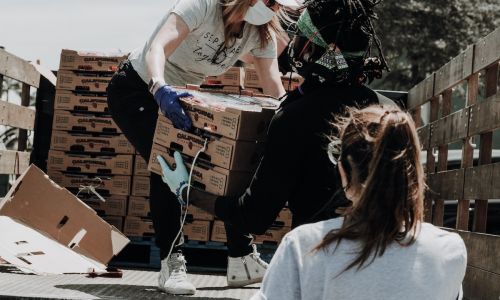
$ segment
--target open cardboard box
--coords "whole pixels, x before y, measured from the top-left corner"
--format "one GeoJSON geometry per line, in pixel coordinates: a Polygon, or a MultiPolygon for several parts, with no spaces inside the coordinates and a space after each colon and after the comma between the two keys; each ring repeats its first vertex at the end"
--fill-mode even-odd
{"type": "Polygon", "coordinates": [[[128,244],[129,240],[119,231],[97,216],[96,212],[65,189],[60,187],[54,182],[42,171],[32,164],[17,180],[0,204],[0,257],[24,271],[40,274],[86,273],[93,270],[100,272],[105,270],[106,264],[128,244]]]}

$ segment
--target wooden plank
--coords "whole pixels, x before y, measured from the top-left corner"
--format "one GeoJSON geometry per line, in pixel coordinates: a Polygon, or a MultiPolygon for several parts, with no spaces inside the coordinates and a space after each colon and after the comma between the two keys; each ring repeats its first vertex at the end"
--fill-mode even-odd
{"type": "Polygon", "coordinates": [[[38,88],[40,80],[40,73],[28,62],[0,48],[0,74],[38,88]]]}
{"type": "Polygon", "coordinates": [[[485,37],[480,39],[475,45],[474,64],[474,73],[475,73],[492,64],[497,62],[500,58],[500,28],[497,29],[485,37]]]}
{"type": "Polygon", "coordinates": [[[456,169],[458,170],[453,170],[435,173],[432,177],[433,184],[431,185],[436,193],[438,193],[438,197],[447,200],[458,199],[462,198],[465,170],[463,169],[456,169]]]}
{"type": "Polygon", "coordinates": [[[21,152],[10,150],[0,150],[0,174],[15,174],[17,175],[23,173],[27,169],[29,165],[30,153],[28,152],[21,152]]]}
{"type": "Polygon", "coordinates": [[[476,267],[468,266],[467,268],[465,277],[463,283],[464,299],[500,299],[500,284],[498,284],[500,281],[500,275],[490,272],[484,270],[476,267]]]}
{"type": "Polygon", "coordinates": [[[497,164],[493,164],[492,177],[492,183],[496,183],[490,186],[489,190],[490,190],[488,199],[499,199],[500,197],[500,184],[498,184],[500,181],[500,163],[495,163],[497,164]]]}
{"type": "MultiPolygon", "coordinates": [[[[28,134],[26,129],[19,129],[18,140],[17,142],[18,146],[18,151],[26,151],[27,149],[27,144],[28,134]]],[[[30,86],[27,84],[22,83],[22,87],[21,100],[21,105],[25,107],[29,106],[30,98],[30,86]]]]}
{"type": "Polygon", "coordinates": [[[434,94],[434,81],[435,75],[433,72],[432,74],[408,91],[408,109],[413,110],[419,106],[426,103],[430,101],[430,100],[434,94]]]}
{"type": "Polygon", "coordinates": [[[490,164],[466,169],[465,172],[464,195],[464,199],[489,199],[491,188],[493,184],[492,177],[494,165],[490,164]]]}
{"type": "Polygon", "coordinates": [[[5,125],[13,127],[26,129],[30,130],[34,130],[35,111],[29,108],[20,106],[15,104],[0,100],[0,125],[5,125]]]}
{"type": "Polygon", "coordinates": [[[497,258],[500,251],[500,236],[487,234],[477,233],[466,231],[457,230],[453,232],[457,232],[463,239],[467,249],[468,259],[467,264],[471,266],[479,268],[498,274],[500,274],[500,260],[497,258]]]}
{"type": "Polygon", "coordinates": [[[422,150],[427,150],[429,149],[430,135],[430,125],[426,125],[426,126],[421,127],[417,130],[419,137],[420,142],[422,150]]]}
{"type": "Polygon", "coordinates": [[[438,95],[447,89],[451,88],[460,82],[466,79],[472,74],[473,52],[474,46],[469,46],[468,48],[442,67],[436,72],[434,95],[438,95]]]}
{"type": "Polygon", "coordinates": [[[496,129],[500,127],[500,93],[490,97],[485,101],[472,106],[470,112],[470,120],[469,131],[468,135],[471,136],[496,129]]]}
{"type": "Polygon", "coordinates": [[[465,108],[452,114],[445,117],[431,124],[431,134],[430,147],[434,147],[447,144],[463,139],[467,137],[469,118],[469,108],[465,108]]]}

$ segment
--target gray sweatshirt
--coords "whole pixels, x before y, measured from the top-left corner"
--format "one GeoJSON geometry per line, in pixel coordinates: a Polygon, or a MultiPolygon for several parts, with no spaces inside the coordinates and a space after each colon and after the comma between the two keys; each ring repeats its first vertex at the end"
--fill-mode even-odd
{"type": "Polygon", "coordinates": [[[356,257],[353,253],[361,245],[357,242],[343,240],[333,254],[334,244],[326,251],[310,252],[330,230],[340,228],[343,218],[338,218],[326,221],[300,226],[286,235],[274,256],[259,291],[252,299],[384,299],[398,299],[453,300],[462,298],[461,284],[465,274],[467,253],[464,243],[459,235],[442,230],[428,223],[423,223],[415,243],[407,248],[394,243],[386,249],[384,255],[375,259],[372,264],[358,271],[355,267],[337,276],[356,257]]]}

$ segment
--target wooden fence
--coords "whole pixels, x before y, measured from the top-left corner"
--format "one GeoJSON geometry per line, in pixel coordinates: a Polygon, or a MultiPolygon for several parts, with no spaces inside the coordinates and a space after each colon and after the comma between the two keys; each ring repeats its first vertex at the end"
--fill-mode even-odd
{"type": "Polygon", "coordinates": [[[34,65],[0,48],[0,87],[5,77],[19,81],[22,87],[21,98],[21,105],[17,105],[0,99],[0,125],[2,125],[19,128],[18,139],[18,146],[17,150],[0,150],[0,174],[12,174],[16,175],[22,173],[29,165],[30,155],[27,151],[28,131],[34,129],[35,113],[33,109],[28,108],[30,100],[30,92],[31,88],[38,88],[40,81],[40,73],[34,65]]]}
{"type": "Polygon", "coordinates": [[[468,252],[468,266],[464,286],[465,297],[469,299],[500,299],[500,236],[484,234],[487,229],[488,203],[495,199],[500,199],[500,163],[492,163],[493,143],[494,132],[500,128],[500,95],[498,91],[500,51],[500,27],[493,32],[481,39],[410,90],[408,94],[408,107],[417,123],[423,150],[426,150],[426,163],[427,183],[430,189],[425,204],[425,220],[441,227],[444,223],[445,204],[457,203],[456,214],[455,230],[464,238],[468,252]],[[449,150],[451,145],[455,145],[461,144],[459,167],[450,169],[449,150]],[[465,103],[459,109],[451,99],[465,103]],[[471,200],[474,200],[473,215],[470,219],[471,200]],[[458,91],[466,91],[462,98],[458,91]],[[475,144],[480,144],[475,152],[475,144]],[[474,153],[479,154],[476,160],[474,153]]]}

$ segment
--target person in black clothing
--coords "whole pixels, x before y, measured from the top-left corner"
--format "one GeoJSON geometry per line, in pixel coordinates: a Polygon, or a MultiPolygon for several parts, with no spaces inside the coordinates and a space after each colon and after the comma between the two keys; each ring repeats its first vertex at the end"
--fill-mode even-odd
{"type": "MultiPolygon", "coordinates": [[[[211,212],[224,221],[228,237],[229,259],[245,256],[248,276],[240,281],[251,281],[259,275],[251,273],[260,268],[252,255],[251,237],[233,240],[229,237],[238,234],[262,234],[268,229],[287,202],[293,216],[293,227],[330,218],[335,215],[335,209],[348,204],[344,198],[335,196],[341,185],[337,170],[330,162],[326,150],[332,127],[330,123],[332,116],[343,112],[346,106],[364,107],[379,102],[380,97],[363,83],[381,75],[383,69],[387,67],[371,21],[375,16],[373,9],[377,2],[369,0],[317,0],[305,2],[305,8],[297,23],[296,30],[292,30],[295,36],[289,47],[290,63],[292,68],[305,78],[305,82],[297,89],[288,94],[270,124],[264,155],[248,189],[239,197],[224,197],[212,195],[194,188],[190,192],[190,203],[211,212]],[[380,57],[368,58],[373,42],[377,45],[380,57]]],[[[172,178],[187,178],[187,172],[180,167],[172,171],[160,157],[162,163],[164,181],[173,188],[172,178]]],[[[182,158],[176,155],[176,166],[182,165],[182,158]]],[[[185,191],[178,201],[186,199],[185,191]]],[[[234,272],[228,271],[228,276],[234,272]]]]}

